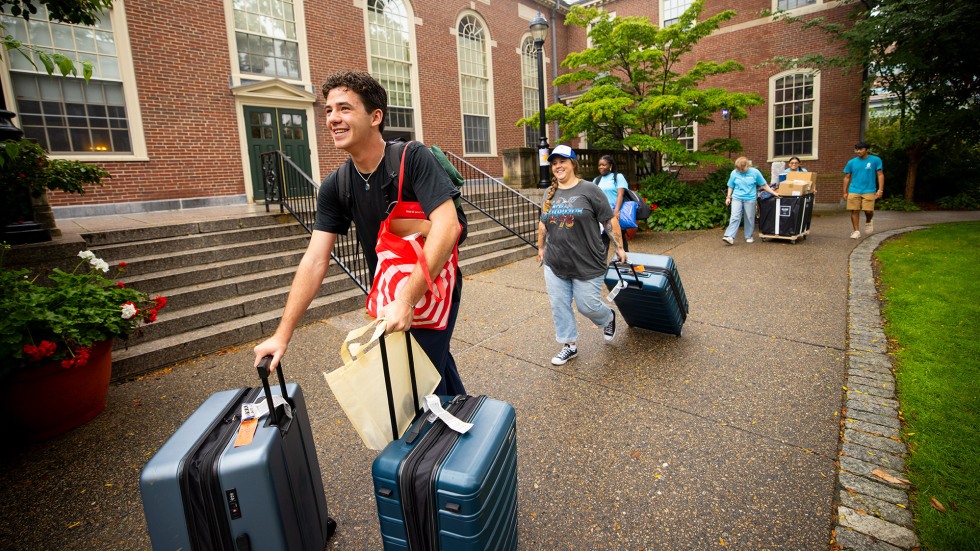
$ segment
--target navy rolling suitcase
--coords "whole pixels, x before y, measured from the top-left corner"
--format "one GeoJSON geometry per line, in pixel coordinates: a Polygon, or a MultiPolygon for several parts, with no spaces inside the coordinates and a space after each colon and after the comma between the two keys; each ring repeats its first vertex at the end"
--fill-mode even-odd
{"type": "Polygon", "coordinates": [[[609,266],[604,281],[624,321],[631,327],[637,327],[680,336],[688,313],[688,303],[678,271],[672,258],[668,256],[632,253],[628,253],[627,265],[615,263],[609,266]]]}
{"type": "Polygon", "coordinates": [[[322,551],[337,524],[328,516],[323,485],[302,390],[295,384],[285,384],[280,365],[279,388],[272,390],[268,383],[268,356],[258,368],[264,387],[224,391],[214,394],[198,408],[147,463],[140,476],[140,490],[153,550],[322,551]],[[249,423],[242,423],[242,404],[254,404],[263,400],[270,406],[269,415],[258,417],[253,436],[249,439],[249,423]]]}
{"type": "MultiPolygon", "coordinates": [[[[462,421],[474,425],[464,434],[457,433],[441,420],[424,412],[420,413],[402,437],[391,442],[373,462],[372,472],[384,550],[436,551],[517,550],[517,477],[516,412],[510,404],[483,396],[460,396],[440,398],[443,408],[462,421]]],[[[398,435],[397,425],[392,418],[393,434],[398,435]]],[[[389,407],[393,409],[389,391],[389,407]]]]}

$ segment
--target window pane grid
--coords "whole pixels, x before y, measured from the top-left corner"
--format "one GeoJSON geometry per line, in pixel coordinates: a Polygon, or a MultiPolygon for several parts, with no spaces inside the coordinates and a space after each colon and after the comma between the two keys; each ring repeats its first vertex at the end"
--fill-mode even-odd
{"type": "Polygon", "coordinates": [[[288,0],[235,0],[233,4],[239,69],[243,73],[261,74],[276,77],[295,79],[300,79],[299,58],[299,50],[292,2],[288,0]]]}
{"type": "Polygon", "coordinates": [[[411,84],[411,54],[410,29],[406,9],[402,0],[368,0],[367,7],[369,42],[372,74],[387,91],[389,106],[385,122],[386,131],[396,130],[408,133],[414,137],[414,103],[411,84]]]}
{"type": "Polygon", "coordinates": [[[489,112],[489,97],[488,92],[489,84],[484,29],[476,18],[468,15],[461,19],[457,28],[457,41],[460,71],[460,83],[464,133],[464,148],[467,153],[490,153],[489,112]]]}
{"type": "Polygon", "coordinates": [[[816,0],[778,0],[777,5],[777,10],[790,10],[805,6],[810,5],[816,4],[816,0]]]}
{"type": "Polygon", "coordinates": [[[812,74],[797,73],[780,78],[775,82],[774,121],[774,156],[807,155],[812,154],[814,117],[814,78],[812,74]]]}
{"type": "Polygon", "coordinates": [[[663,0],[663,17],[664,21],[663,26],[666,27],[678,22],[680,16],[690,7],[692,0],[663,0]]]}
{"type": "MultiPolygon", "coordinates": [[[[39,6],[38,13],[29,21],[7,15],[0,16],[0,21],[6,31],[16,39],[27,45],[56,52],[74,60],[91,62],[93,68],[92,78],[120,80],[113,33],[111,31],[111,24],[106,17],[95,26],[81,26],[48,21],[48,10],[43,6],[39,6]]],[[[44,67],[36,53],[29,52],[34,65],[20,54],[9,56],[12,71],[46,74],[44,67]]]]}
{"type": "Polygon", "coordinates": [[[121,83],[90,80],[87,84],[72,79],[15,73],[12,78],[19,114],[20,123],[26,138],[35,139],[43,147],[52,153],[75,152],[132,152],[121,83]]]}

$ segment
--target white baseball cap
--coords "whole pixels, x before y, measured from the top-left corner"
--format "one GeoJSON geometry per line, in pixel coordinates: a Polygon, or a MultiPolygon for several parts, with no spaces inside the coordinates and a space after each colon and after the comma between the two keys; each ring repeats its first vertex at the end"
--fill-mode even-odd
{"type": "Polygon", "coordinates": [[[569,159],[577,160],[577,156],[575,152],[569,146],[565,145],[557,145],[553,150],[548,157],[549,162],[556,156],[563,157],[569,159]]]}

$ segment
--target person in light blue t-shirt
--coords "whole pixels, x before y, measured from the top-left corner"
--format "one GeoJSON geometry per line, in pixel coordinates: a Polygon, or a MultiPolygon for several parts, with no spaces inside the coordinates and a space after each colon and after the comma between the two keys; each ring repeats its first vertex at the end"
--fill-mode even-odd
{"type": "Polygon", "coordinates": [[[869,235],[873,233],[873,217],[875,200],[881,198],[884,190],[884,178],[882,161],[879,157],[869,154],[870,144],[862,141],[855,144],[854,149],[857,156],[848,161],[844,169],[843,188],[843,196],[847,204],[847,210],[851,211],[852,231],[850,237],[855,240],[861,236],[859,229],[860,211],[864,211],[866,220],[865,227],[865,233],[869,235]]]}
{"type": "Polygon", "coordinates": [[[727,195],[725,204],[731,206],[731,215],[730,222],[723,236],[723,240],[730,245],[734,245],[734,237],[742,220],[744,212],[744,233],[747,243],[752,243],[757,202],[758,192],[761,189],[771,194],[775,194],[774,190],[768,185],[761,172],[751,166],[750,160],[743,156],[735,160],[735,168],[731,173],[728,183],[727,195]]]}
{"type": "MultiPolygon", "coordinates": [[[[622,173],[615,172],[615,163],[612,155],[603,155],[598,163],[599,176],[593,181],[604,193],[613,211],[613,216],[619,219],[621,207],[626,200],[625,193],[628,188],[628,184],[622,173]]],[[[624,250],[629,251],[628,243],[627,230],[623,230],[623,242],[624,250]]]]}

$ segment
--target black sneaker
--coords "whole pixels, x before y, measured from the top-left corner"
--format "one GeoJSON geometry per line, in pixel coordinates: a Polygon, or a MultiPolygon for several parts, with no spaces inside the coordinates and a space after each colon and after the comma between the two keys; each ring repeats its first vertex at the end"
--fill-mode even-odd
{"type": "Polygon", "coordinates": [[[607,342],[611,342],[614,338],[616,334],[616,314],[615,310],[611,310],[613,316],[610,322],[604,327],[603,331],[604,337],[607,342]]]}
{"type": "Polygon", "coordinates": [[[569,360],[573,358],[577,355],[577,348],[569,344],[565,344],[559,353],[551,359],[551,363],[556,366],[565,364],[569,360]]]}

